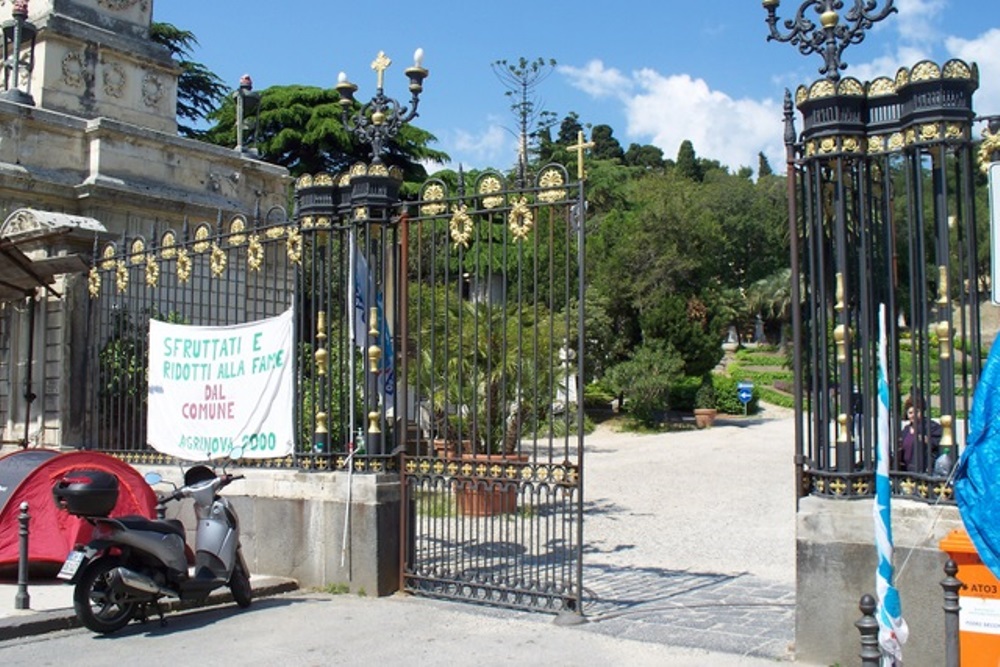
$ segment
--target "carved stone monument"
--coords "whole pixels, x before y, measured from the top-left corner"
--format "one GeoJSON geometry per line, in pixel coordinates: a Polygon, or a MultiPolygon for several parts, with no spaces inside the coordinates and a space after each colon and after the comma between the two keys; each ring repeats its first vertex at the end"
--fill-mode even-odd
{"type": "MultiPolygon", "coordinates": [[[[166,48],[148,39],[153,4],[148,0],[32,0],[29,5],[28,19],[38,31],[31,90],[38,106],[84,118],[107,117],[155,130],[176,133],[175,108],[176,104],[178,68],[166,48]]],[[[12,0],[0,0],[0,15],[6,14],[12,0]]]]}

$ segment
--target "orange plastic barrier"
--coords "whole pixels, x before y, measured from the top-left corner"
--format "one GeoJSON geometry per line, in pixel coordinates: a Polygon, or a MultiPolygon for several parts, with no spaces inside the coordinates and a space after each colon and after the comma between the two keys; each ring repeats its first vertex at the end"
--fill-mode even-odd
{"type": "Polygon", "coordinates": [[[957,578],[964,584],[960,592],[960,635],[961,667],[997,667],[1000,662],[1000,582],[983,563],[965,530],[954,530],[939,542],[939,546],[958,566],[957,578]]]}

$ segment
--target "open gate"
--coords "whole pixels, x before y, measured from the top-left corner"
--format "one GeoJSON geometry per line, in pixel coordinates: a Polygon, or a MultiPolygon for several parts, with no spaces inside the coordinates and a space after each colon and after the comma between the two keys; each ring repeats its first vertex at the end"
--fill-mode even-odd
{"type": "Polygon", "coordinates": [[[564,167],[552,165],[540,170],[533,185],[508,187],[504,176],[494,172],[481,173],[469,187],[461,179],[453,189],[440,179],[425,183],[406,223],[404,369],[407,381],[409,416],[403,460],[403,589],[416,594],[527,609],[579,613],[581,603],[583,424],[582,395],[584,208],[582,183],[570,183],[564,167]]]}
{"type": "Polygon", "coordinates": [[[295,309],[296,443],[293,455],[260,464],[316,471],[349,470],[358,473],[400,472],[402,483],[401,588],[418,594],[532,609],[579,612],[582,589],[582,378],[584,229],[582,182],[571,183],[563,166],[547,165],[532,184],[509,186],[504,175],[489,171],[467,182],[427,181],[417,201],[400,198],[401,175],[378,162],[354,165],[346,174],[301,176],[296,183],[296,211],[292,220],[276,210],[251,220],[243,216],[121,239],[101,246],[87,282],[91,294],[88,411],[89,442],[132,462],[154,462],[163,457],[146,446],[146,373],[148,319],[203,325],[238,324],[295,309]]]}

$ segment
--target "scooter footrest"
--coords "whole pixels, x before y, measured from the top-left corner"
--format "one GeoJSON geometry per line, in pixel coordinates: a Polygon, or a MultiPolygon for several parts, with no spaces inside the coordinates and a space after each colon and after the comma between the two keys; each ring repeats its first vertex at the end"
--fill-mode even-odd
{"type": "Polygon", "coordinates": [[[202,599],[208,596],[210,592],[224,585],[226,581],[214,577],[210,578],[193,578],[184,583],[182,587],[183,592],[182,597],[185,599],[202,599]]]}

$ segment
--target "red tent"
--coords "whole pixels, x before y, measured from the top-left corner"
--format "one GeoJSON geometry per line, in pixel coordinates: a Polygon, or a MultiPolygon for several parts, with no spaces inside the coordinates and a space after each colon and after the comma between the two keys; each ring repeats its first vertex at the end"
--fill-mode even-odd
{"type": "Polygon", "coordinates": [[[56,508],[51,490],[67,473],[77,470],[100,470],[115,475],[119,481],[119,495],[111,516],[138,515],[155,518],[156,495],[144,479],[134,468],[114,457],[96,452],[80,451],[61,453],[50,450],[26,449],[0,458],[0,576],[16,576],[19,555],[19,517],[21,504],[27,501],[29,516],[29,562],[32,576],[52,576],[74,546],[89,541],[92,526],[86,521],[56,508]]]}

